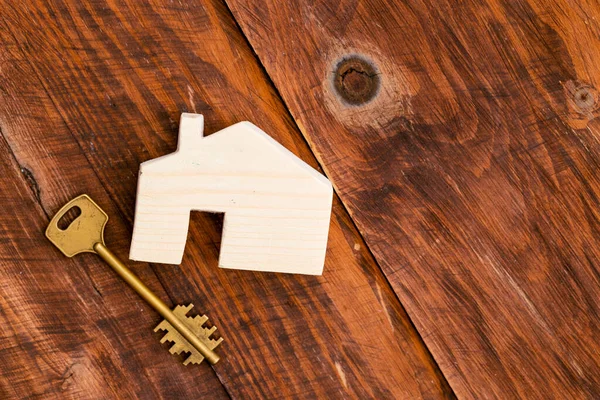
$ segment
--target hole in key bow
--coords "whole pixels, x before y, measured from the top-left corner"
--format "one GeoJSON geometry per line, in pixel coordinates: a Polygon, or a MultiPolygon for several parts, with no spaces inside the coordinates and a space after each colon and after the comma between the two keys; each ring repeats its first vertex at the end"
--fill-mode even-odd
{"type": "Polygon", "coordinates": [[[80,207],[76,206],[74,206],[67,211],[57,222],[57,224],[58,228],[64,231],[65,230],[71,225],[71,223],[81,215],[81,211],[80,207]]]}

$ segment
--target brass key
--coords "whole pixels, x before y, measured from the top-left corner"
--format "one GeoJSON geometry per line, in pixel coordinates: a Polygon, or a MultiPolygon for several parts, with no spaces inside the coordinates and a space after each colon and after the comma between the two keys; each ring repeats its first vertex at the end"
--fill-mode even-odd
{"type": "Polygon", "coordinates": [[[209,338],[217,327],[209,329],[201,326],[209,319],[205,316],[187,317],[186,314],[194,305],[175,307],[173,311],[162,301],[105,246],[103,234],[108,218],[107,214],[88,196],[84,194],[72,200],[60,209],[51,221],[46,231],[47,238],[64,254],[68,257],[84,252],[96,253],[105,261],[151,306],[165,319],[154,329],[167,331],[160,343],[168,340],[174,343],[170,350],[171,354],[179,354],[183,351],[191,353],[184,361],[184,366],[190,363],[199,364],[205,358],[212,364],[216,364],[220,358],[213,350],[222,342],[223,338],[217,340],[209,338]],[[64,230],[57,225],[58,221],[70,210],[76,207],[80,209],[80,215],[64,230]]]}

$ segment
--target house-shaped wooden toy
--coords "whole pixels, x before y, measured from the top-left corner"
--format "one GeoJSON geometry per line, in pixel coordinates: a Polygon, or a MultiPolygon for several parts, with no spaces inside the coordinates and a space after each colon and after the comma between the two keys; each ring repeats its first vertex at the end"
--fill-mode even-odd
{"type": "Polygon", "coordinates": [[[331,211],[333,191],[329,180],[285,148],[256,126],[248,122],[238,123],[206,137],[203,136],[203,115],[183,113],[181,117],[177,152],[142,163],[140,167],[134,227],[130,255],[133,260],[174,264],[181,264],[186,241],[191,210],[225,213],[219,263],[219,267],[239,269],[320,275],[323,269],[331,211]]]}

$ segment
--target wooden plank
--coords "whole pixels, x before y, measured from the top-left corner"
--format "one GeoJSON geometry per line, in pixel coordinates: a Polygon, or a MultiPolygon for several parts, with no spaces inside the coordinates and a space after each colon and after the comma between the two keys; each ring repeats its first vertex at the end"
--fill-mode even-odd
{"type": "MultiPolygon", "coordinates": [[[[136,180],[139,163],[175,150],[177,121],[182,110],[205,114],[207,134],[247,118],[254,122],[315,168],[316,162],[224,6],[217,2],[202,4],[115,2],[66,2],[56,1],[15,6],[0,5],[1,24],[0,71],[0,129],[46,215],[55,212],[65,201],[85,191],[107,211],[111,218],[106,230],[107,245],[121,258],[126,259],[133,219],[136,180]]],[[[284,275],[218,269],[217,264],[221,220],[209,214],[193,214],[186,253],[180,267],[131,263],[133,269],[154,291],[175,303],[195,303],[197,311],[207,313],[226,340],[220,347],[221,362],[213,368],[229,395],[236,398],[367,398],[428,398],[453,397],[446,383],[337,198],[334,202],[325,273],[320,277],[284,275]]],[[[87,293],[101,293],[96,300],[106,311],[93,339],[121,344],[118,350],[102,356],[117,361],[119,356],[136,359],[137,367],[118,364],[106,378],[112,387],[125,386],[124,379],[156,393],[156,397],[171,395],[181,398],[220,397],[207,365],[184,369],[162,349],[150,331],[160,319],[92,254],[69,262],[56,251],[39,256],[44,268],[63,274],[64,265],[86,265],[90,275],[70,292],[87,310],[78,310],[84,318],[96,312],[96,306],[86,306],[87,293]],[[181,392],[170,393],[172,386],[181,392]]],[[[47,312],[47,330],[38,333],[30,346],[53,349],[58,345],[64,354],[50,353],[45,357],[57,364],[66,356],[90,359],[74,336],[64,336],[62,324],[71,311],[67,288],[57,288],[55,296],[59,298],[47,312]]],[[[47,372],[9,352],[11,369],[0,369],[1,387],[10,387],[10,380],[20,373],[28,383],[10,390],[14,398],[30,395],[35,382],[48,382],[48,388],[58,384],[47,372]]],[[[44,220],[13,239],[24,246],[52,246],[41,237],[44,220]]],[[[29,281],[1,279],[3,285],[14,285],[27,301],[42,304],[45,300],[28,294],[29,281]]],[[[18,319],[19,303],[12,301],[7,323],[27,329],[34,327],[29,319],[18,319]]],[[[85,389],[87,380],[99,379],[98,371],[86,370],[77,386],[85,389]]],[[[18,211],[30,213],[30,202],[24,208],[11,198],[9,204],[18,211]]],[[[67,388],[63,396],[76,396],[67,388]]]]}
{"type": "MultiPolygon", "coordinates": [[[[211,368],[187,368],[174,361],[158,342],[161,337],[151,332],[158,319],[137,297],[133,291],[127,290],[113,271],[91,254],[70,259],[62,255],[43,235],[50,217],[57,209],[59,204],[78,191],[85,191],[100,198],[105,196],[77,143],[73,141],[52,104],[18,49],[10,40],[11,35],[2,22],[0,29],[1,44],[0,57],[0,102],[3,106],[0,115],[0,192],[4,212],[0,213],[0,227],[3,245],[0,250],[0,265],[3,271],[0,281],[0,319],[2,326],[2,367],[0,371],[0,398],[27,398],[127,398],[132,399],[171,396],[181,398],[211,397],[225,399],[230,398],[211,368]],[[12,151],[6,142],[16,135],[12,151]]],[[[169,297],[148,265],[136,267],[136,273],[162,298],[169,297]]],[[[129,231],[112,206],[108,234],[111,239],[127,237],[129,231]]]]}
{"type": "Polygon", "coordinates": [[[600,142],[598,121],[600,72],[600,9],[598,1],[534,0],[467,2],[412,0],[400,2],[383,0],[328,2],[226,0],[242,28],[366,240],[458,397],[470,398],[600,398],[600,295],[598,228],[600,142]]]}
{"type": "MultiPolygon", "coordinates": [[[[3,273],[0,283],[0,309],[2,369],[0,373],[0,395],[3,399],[16,398],[126,398],[130,399],[159,397],[168,395],[181,398],[210,397],[225,399],[229,398],[212,370],[199,368],[187,370],[163,354],[152,335],[148,334],[148,340],[138,340],[138,327],[155,324],[154,316],[135,307],[135,299],[119,285],[106,286],[113,281],[108,270],[86,263],[86,257],[76,259],[58,258],[55,249],[43,236],[47,217],[27,184],[4,139],[0,137],[0,198],[7,211],[0,215],[0,230],[3,240],[0,262],[3,273]],[[187,379],[203,382],[203,385],[188,385],[187,379]]],[[[152,286],[157,286],[156,278],[149,281],[152,286]]],[[[73,171],[65,167],[65,173],[73,171]]]]}

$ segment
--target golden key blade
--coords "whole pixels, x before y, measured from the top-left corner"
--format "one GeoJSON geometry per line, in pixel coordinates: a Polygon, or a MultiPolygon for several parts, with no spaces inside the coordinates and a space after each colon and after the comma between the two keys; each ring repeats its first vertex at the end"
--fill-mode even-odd
{"type": "Polygon", "coordinates": [[[190,323],[185,314],[190,307],[186,308],[181,317],[177,315],[163,302],[108,249],[105,245],[103,236],[104,228],[108,220],[107,214],[88,196],[84,194],[72,200],[60,209],[51,221],[46,231],[46,235],[51,242],[68,257],[84,252],[92,252],[97,254],[105,261],[151,306],[165,319],[169,326],[163,325],[169,332],[165,337],[174,329],[179,335],[173,335],[177,340],[163,339],[174,341],[179,351],[187,351],[193,354],[183,363],[187,365],[190,362],[198,363],[203,360],[199,356],[204,357],[212,364],[216,364],[220,358],[213,350],[222,340],[209,339],[215,328],[204,331],[198,330],[198,334],[194,333],[197,323],[190,323]],[[77,206],[82,213],[64,230],[57,225],[58,221],[70,210],[77,206]],[[190,350],[195,349],[197,353],[190,350]]]}

